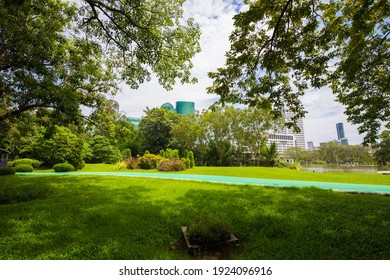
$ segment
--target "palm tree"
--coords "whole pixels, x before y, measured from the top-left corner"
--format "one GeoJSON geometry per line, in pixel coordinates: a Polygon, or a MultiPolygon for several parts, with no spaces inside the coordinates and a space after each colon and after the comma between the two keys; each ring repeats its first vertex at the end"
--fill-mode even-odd
{"type": "Polygon", "coordinates": [[[272,142],[270,146],[271,147],[265,146],[263,153],[263,156],[268,166],[273,167],[275,166],[279,157],[279,152],[278,154],[277,146],[276,142],[272,142]]]}

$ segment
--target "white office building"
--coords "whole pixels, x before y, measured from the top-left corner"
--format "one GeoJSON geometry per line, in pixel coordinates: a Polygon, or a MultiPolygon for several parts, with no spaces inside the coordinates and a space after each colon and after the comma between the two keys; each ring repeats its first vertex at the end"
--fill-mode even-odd
{"type": "MultiPolygon", "coordinates": [[[[277,129],[275,133],[270,132],[270,134],[267,143],[269,146],[272,142],[276,142],[279,152],[282,153],[291,147],[298,147],[304,149],[306,149],[305,135],[304,134],[303,119],[299,119],[296,125],[300,128],[300,132],[294,132],[294,129],[290,129],[286,127],[277,129]]],[[[290,121],[293,115],[291,112],[286,112],[285,117],[286,121],[290,121]]]]}

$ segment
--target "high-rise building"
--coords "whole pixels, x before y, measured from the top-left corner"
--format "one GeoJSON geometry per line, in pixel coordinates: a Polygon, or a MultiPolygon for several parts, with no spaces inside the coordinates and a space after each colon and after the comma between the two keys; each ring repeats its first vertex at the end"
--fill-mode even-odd
{"type": "Polygon", "coordinates": [[[314,144],[311,140],[310,142],[307,142],[307,147],[308,151],[314,151],[314,144]]]}
{"type": "MultiPolygon", "coordinates": [[[[294,129],[290,129],[286,127],[280,128],[274,133],[270,133],[267,143],[269,146],[273,142],[277,143],[278,151],[282,153],[289,148],[294,147],[298,147],[304,149],[306,149],[305,135],[304,134],[303,119],[299,119],[297,123],[300,132],[295,132],[294,129]]],[[[290,122],[294,114],[290,112],[285,112],[285,120],[290,122]]]]}
{"type": "Polygon", "coordinates": [[[336,126],[338,139],[342,139],[345,138],[344,127],[343,128],[343,123],[337,123],[336,126]]]}
{"type": "Polygon", "coordinates": [[[337,123],[336,126],[338,140],[335,142],[342,145],[348,145],[348,140],[345,136],[344,127],[343,128],[343,123],[337,123]]]}
{"type": "Polygon", "coordinates": [[[177,101],[176,104],[176,108],[170,103],[164,103],[161,107],[169,110],[173,112],[177,112],[179,114],[183,115],[190,114],[194,114],[195,112],[195,104],[194,102],[186,101],[177,101]]]}

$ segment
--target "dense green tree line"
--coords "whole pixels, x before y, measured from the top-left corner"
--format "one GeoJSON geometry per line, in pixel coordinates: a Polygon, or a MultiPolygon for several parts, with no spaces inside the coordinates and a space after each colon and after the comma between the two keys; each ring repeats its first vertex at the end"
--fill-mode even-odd
{"type": "Polygon", "coordinates": [[[48,166],[52,166],[57,163],[68,162],[73,164],[77,168],[81,168],[85,162],[94,163],[115,163],[123,159],[139,156],[150,152],[156,155],[166,150],[177,150],[179,158],[188,158],[188,151],[192,151],[197,165],[227,166],[248,165],[256,165],[275,166],[281,164],[281,157],[285,160],[290,159],[300,163],[357,164],[374,164],[387,165],[389,161],[388,155],[389,137],[388,130],[382,133],[382,141],[376,146],[371,148],[360,145],[338,145],[333,142],[326,143],[314,151],[308,151],[298,148],[292,148],[283,153],[277,151],[277,145],[266,146],[267,136],[279,127],[284,125],[286,121],[282,119],[273,119],[267,110],[251,108],[219,107],[192,115],[181,115],[162,108],[147,109],[139,125],[139,131],[134,128],[119,111],[118,103],[111,101],[106,108],[94,116],[96,122],[93,126],[87,120],[78,126],[71,124],[66,126],[50,125],[52,111],[45,109],[23,113],[18,123],[14,124],[5,137],[0,139],[0,146],[10,150],[15,158],[33,158],[41,161],[48,166]]]}

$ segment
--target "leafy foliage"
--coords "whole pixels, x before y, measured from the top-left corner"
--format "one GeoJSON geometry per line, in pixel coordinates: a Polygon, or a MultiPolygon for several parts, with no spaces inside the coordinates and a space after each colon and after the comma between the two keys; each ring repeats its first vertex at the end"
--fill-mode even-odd
{"type": "Polygon", "coordinates": [[[52,166],[58,163],[67,162],[71,164],[77,169],[83,168],[85,164],[83,160],[85,151],[84,141],[78,137],[69,130],[68,128],[64,127],[55,126],[53,133],[48,140],[45,136],[46,130],[42,129],[33,139],[33,142],[30,148],[30,152],[33,157],[42,160],[47,166],[52,166]]]}
{"type": "Polygon", "coordinates": [[[192,83],[197,81],[191,77],[192,57],[200,51],[199,39],[200,35],[199,26],[191,19],[183,21],[182,0],[118,1],[110,0],[91,0],[79,1],[77,5],[71,1],[54,0],[42,1],[13,1],[5,0],[0,3],[0,125],[14,123],[24,112],[41,108],[50,108],[57,124],[79,123],[88,116],[82,116],[81,105],[102,110],[107,103],[107,94],[115,94],[118,88],[119,80],[124,80],[130,87],[136,88],[142,83],[151,79],[151,73],[155,73],[160,84],[170,90],[178,79],[182,83],[192,83]]]}
{"type": "Polygon", "coordinates": [[[157,167],[158,170],[161,171],[182,171],[186,169],[187,169],[185,164],[182,160],[173,158],[171,159],[165,159],[160,162],[157,167]]]}
{"type": "Polygon", "coordinates": [[[16,166],[15,165],[14,170],[17,172],[33,172],[33,167],[31,165],[27,164],[20,164],[16,166]]]}
{"type": "Polygon", "coordinates": [[[390,130],[386,130],[381,133],[381,139],[380,143],[376,146],[377,149],[374,155],[376,159],[376,160],[380,166],[385,166],[389,164],[390,164],[390,130]]]}
{"type": "Polygon", "coordinates": [[[139,136],[142,140],[143,149],[148,150],[152,153],[159,153],[160,150],[166,149],[171,142],[173,138],[172,131],[174,125],[179,122],[180,118],[181,118],[179,114],[170,111],[162,108],[157,108],[149,109],[145,110],[146,116],[141,119],[139,126],[139,136]]]}
{"type": "Polygon", "coordinates": [[[163,159],[161,156],[152,154],[148,153],[150,154],[145,154],[141,157],[138,158],[138,166],[142,169],[156,169],[159,164],[163,159]]]}
{"type": "Polygon", "coordinates": [[[271,146],[264,146],[262,156],[264,159],[266,163],[266,166],[274,167],[276,164],[279,158],[279,154],[277,148],[277,144],[274,142],[273,142],[269,145],[271,146]]]}
{"type": "Polygon", "coordinates": [[[193,66],[190,60],[200,49],[199,41],[200,35],[199,27],[192,19],[182,20],[182,10],[183,0],[155,0],[126,2],[113,0],[104,0],[100,1],[90,0],[85,0],[85,5],[81,8],[80,25],[83,31],[90,35],[89,40],[96,40],[106,45],[111,59],[111,64],[120,66],[121,76],[131,88],[138,88],[138,85],[151,79],[151,70],[156,74],[159,82],[165,89],[171,89],[177,77],[183,83],[196,82],[190,76],[190,70],[193,66]]]}
{"type": "Polygon", "coordinates": [[[60,164],[55,164],[53,167],[54,171],[57,172],[70,172],[75,170],[75,168],[69,163],[58,163],[60,164]]]}
{"type": "Polygon", "coordinates": [[[39,160],[24,158],[23,159],[19,159],[15,160],[12,162],[12,166],[15,167],[21,164],[26,164],[31,166],[35,169],[40,168],[38,167],[42,164],[41,163],[39,160]]]}
{"type": "Polygon", "coordinates": [[[0,47],[1,51],[0,74],[0,121],[17,118],[25,111],[41,108],[50,108],[54,110],[56,116],[65,123],[70,122],[78,123],[81,114],[80,105],[91,107],[97,106],[105,97],[101,94],[117,88],[112,80],[110,65],[104,64],[101,46],[94,42],[88,42],[81,37],[77,37],[69,29],[77,13],[76,6],[60,0],[40,1],[2,1],[0,7],[0,47]]]}
{"type": "Polygon", "coordinates": [[[103,136],[97,135],[98,136],[94,136],[89,144],[89,148],[90,148],[92,154],[87,160],[88,162],[93,163],[115,163],[122,158],[119,149],[115,146],[111,145],[111,144],[107,138],[103,136]]]}
{"type": "Polygon", "coordinates": [[[346,106],[346,113],[350,122],[359,125],[359,133],[365,133],[365,143],[374,143],[377,137],[382,123],[389,127],[390,112],[389,83],[388,73],[390,68],[389,33],[389,2],[385,0],[332,1],[308,0],[299,1],[285,0],[244,0],[249,8],[234,17],[235,28],[230,37],[231,47],[226,54],[226,66],[208,74],[214,81],[208,92],[220,95],[220,103],[239,103],[272,110],[274,116],[281,116],[285,110],[293,112],[295,116],[289,124],[297,129],[296,121],[306,113],[301,102],[301,98],[309,88],[330,87],[340,103],[346,106]]]}

